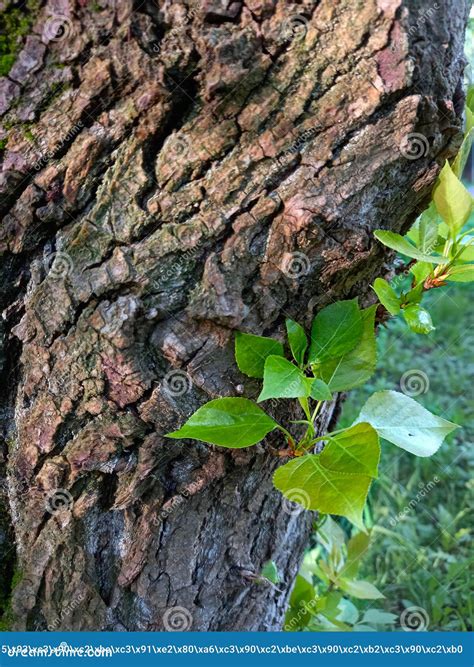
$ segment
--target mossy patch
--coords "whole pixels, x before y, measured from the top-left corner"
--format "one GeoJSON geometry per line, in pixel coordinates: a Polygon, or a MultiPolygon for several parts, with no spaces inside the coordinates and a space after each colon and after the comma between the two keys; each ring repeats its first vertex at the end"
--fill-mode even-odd
{"type": "Polygon", "coordinates": [[[11,630],[13,624],[15,620],[11,604],[11,595],[13,591],[20,582],[24,574],[19,569],[15,569],[11,580],[8,595],[2,594],[0,592],[0,632],[11,630]]]}
{"type": "Polygon", "coordinates": [[[14,63],[23,43],[23,39],[28,33],[37,14],[40,4],[38,0],[30,0],[19,3],[19,6],[9,8],[0,14],[0,76],[6,76],[9,72],[14,63]]]}

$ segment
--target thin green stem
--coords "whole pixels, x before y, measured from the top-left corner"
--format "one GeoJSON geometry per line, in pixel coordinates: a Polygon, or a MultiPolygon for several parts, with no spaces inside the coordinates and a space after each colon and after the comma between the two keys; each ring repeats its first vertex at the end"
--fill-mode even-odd
{"type": "Polygon", "coordinates": [[[311,421],[314,425],[314,422],[318,413],[320,408],[322,405],[324,401],[320,400],[321,401],[318,401],[311,417],[311,421]]]}
{"type": "Polygon", "coordinates": [[[277,423],[277,428],[284,433],[291,443],[294,439],[290,432],[282,426],[281,425],[277,423]]]}

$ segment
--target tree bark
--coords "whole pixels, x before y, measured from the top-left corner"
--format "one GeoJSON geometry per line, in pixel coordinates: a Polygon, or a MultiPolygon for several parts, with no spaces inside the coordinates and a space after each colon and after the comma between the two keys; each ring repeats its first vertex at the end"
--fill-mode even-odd
{"type": "MultiPolygon", "coordinates": [[[[199,405],[216,396],[256,395],[257,384],[240,375],[233,361],[233,330],[280,337],[286,315],[308,326],[317,310],[332,301],[359,296],[364,306],[371,302],[369,283],[387,269],[385,252],[373,239],[374,228],[405,231],[426,201],[443,161],[454,154],[459,143],[462,107],[463,34],[468,12],[468,1],[446,0],[432,6],[417,0],[245,0],[133,2],[49,0],[30,14],[31,26],[8,76],[0,79],[3,144],[1,252],[3,368],[2,400],[3,516],[0,531],[4,594],[15,584],[11,603],[15,629],[112,630],[274,630],[282,627],[287,598],[315,517],[288,504],[272,486],[271,477],[279,462],[266,445],[283,446],[277,435],[253,449],[232,452],[194,442],[165,440],[163,434],[179,426],[199,405]],[[281,590],[253,581],[269,558],[276,562],[282,577],[281,590]]],[[[280,401],[268,408],[284,422],[293,417],[280,401]]],[[[320,417],[321,430],[336,418],[338,401],[320,417]]]]}

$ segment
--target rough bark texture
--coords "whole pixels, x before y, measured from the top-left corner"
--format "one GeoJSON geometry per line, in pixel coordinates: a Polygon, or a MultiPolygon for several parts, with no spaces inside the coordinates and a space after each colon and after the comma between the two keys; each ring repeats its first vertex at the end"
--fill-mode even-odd
{"type": "MultiPolygon", "coordinates": [[[[443,0],[433,5],[415,0],[223,0],[139,2],[51,0],[37,4],[12,70],[0,82],[3,145],[1,250],[3,367],[1,394],[4,442],[1,452],[8,493],[2,496],[8,518],[0,532],[4,594],[18,570],[12,604],[16,628],[161,630],[171,624],[197,630],[269,630],[281,627],[285,606],[310,529],[312,515],[290,511],[270,482],[278,461],[264,445],[234,453],[193,442],[166,441],[163,437],[212,396],[255,395],[256,385],[241,376],[232,361],[233,329],[278,336],[288,314],[308,326],[316,310],[334,300],[357,295],[368,304],[369,282],[384,270],[384,253],[371,234],[378,227],[404,231],[424,203],[444,159],[454,154],[459,139],[463,34],[468,2],[443,0]],[[282,592],[251,580],[267,559],[275,560],[283,576],[282,592]]],[[[290,416],[280,403],[270,407],[284,421],[290,416]]],[[[331,409],[321,416],[321,427],[331,421],[331,409]]],[[[14,3],[3,2],[7,15],[14,3]]]]}

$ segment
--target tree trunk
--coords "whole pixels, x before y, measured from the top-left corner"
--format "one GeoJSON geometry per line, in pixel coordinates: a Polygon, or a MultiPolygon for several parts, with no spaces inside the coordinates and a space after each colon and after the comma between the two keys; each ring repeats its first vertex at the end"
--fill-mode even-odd
{"type": "MultiPolygon", "coordinates": [[[[8,76],[0,79],[0,110],[3,114],[2,233],[3,382],[1,390],[3,432],[4,519],[0,529],[4,597],[14,585],[12,611],[15,629],[112,630],[278,630],[314,517],[285,501],[272,487],[271,477],[279,462],[266,445],[283,446],[277,435],[253,449],[232,452],[194,442],[165,440],[163,434],[179,426],[199,405],[216,396],[256,395],[257,384],[240,375],[233,360],[234,329],[280,337],[285,315],[308,326],[318,309],[334,300],[359,296],[364,306],[371,301],[369,283],[384,271],[385,254],[371,233],[380,227],[404,232],[425,203],[442,163],[459,145],[463,34],[468,12],[468,1],[444,0],[429,7],[420,0],[200,0],[162,0],[158,2],[51,0],[29,14],[31,25],[8,76]],[[283,578],[279,590],[252,580],[269,558],[275,561],[283,578]]],[[[284,422],[293,417],[280,401],[269,407],[284,422]]],[[[320,418],[325,429],[337,412],[337,401],[320,418]]],[[[14,22],[12,2],[3,14],[14,22]]]]}

